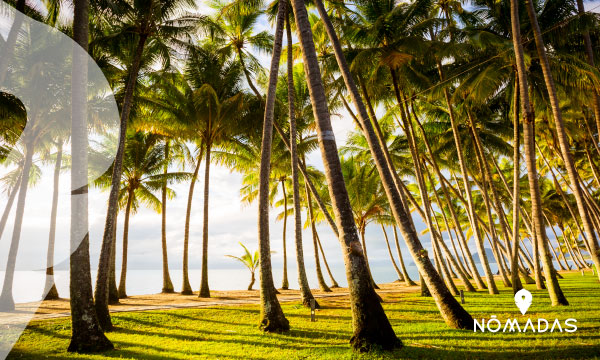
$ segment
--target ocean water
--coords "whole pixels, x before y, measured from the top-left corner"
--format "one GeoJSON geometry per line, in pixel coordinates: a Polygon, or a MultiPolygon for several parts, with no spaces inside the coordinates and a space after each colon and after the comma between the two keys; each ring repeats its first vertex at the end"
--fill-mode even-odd
{"type": "MultiPolygon", "coordinates": [[[[14,300],[18,303],[36,301],[41,299],[45,281],[45,271],[16,271],[14,280],[13,293],[14,300]]],[[[132,269],[127,271],[127,295],[140,295],[160,293],[162,286],[162,270],[154,269],[146,270],[132,269]]],[[[209,269],[209,286],[211,290],[245,290],[250,282],[250,272],[243,267],[233,269],[209,269]]],[[[383,283],[396,281],[397,277],[391,264],[385,265],[373,264],[372,269],[373,276],[376,282],[383,283]]],[[[65,270],[55,270],[55,282],[60,296],[67,299],[69,292],[69,272],[65,270]]],[[[170,274],[175,290],[180,292],[182,281],[182,269],[171,269],[170,274]]],[[[348,286],[342,265],[332,269],[333,276],[341,287],[348,286]]],[[[189,274],[191,286],[196,292],[199,288],[201,273],[201,269],[190,269],[189,274]]],[[[297,274],[295,265],[292,261],[288,269],[288,277],[290,288],[294,289],[298,288],[297,274]]],[[[307,275],[311,288],[318,288],[317,278],[314,269],[306,267],[307,275]]],[[[274,267],[273,274],[276,287],[281,287],[282,269],[274,267]]],[[[416,268],[410,260],[406,268],[413,280],[418,279],[418,273],[416,268]]],[[[327,283],[331,284],[329,277],[323,266],[323,275],[327,283]]],[[[95,283],[96,271],[92,271],[92,282],[95,283]]],[[[258,289],[258,271],[256,275],[257,280],[253,289],[258,289]]],[[[492,264],[492,271],[496,271],[495,264],[492,264]]],[[[1,280],[4,276],[4,272],[0,271],[1,280]]],[[[117,269],[117,284],[119,281],[119,273],[117,269]]]]}

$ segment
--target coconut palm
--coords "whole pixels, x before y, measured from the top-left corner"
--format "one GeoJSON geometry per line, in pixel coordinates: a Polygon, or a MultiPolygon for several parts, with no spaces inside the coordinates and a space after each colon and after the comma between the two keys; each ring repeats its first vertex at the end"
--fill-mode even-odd
{"type": "Polygon", "coordinates": [[[258,251],[254,251],[254,256],[247,248],[247,247],[240,242],[239,244],[244,248],[244,254],[240,257],[232,255],[226,255],[226,257],[232,258],[238,261],[248,268],[251,274],[251,280],[248,286],[247,290],[253,290],[253,286],[255,282],[255,272],[259,265],[259,255],[258,251]]]}

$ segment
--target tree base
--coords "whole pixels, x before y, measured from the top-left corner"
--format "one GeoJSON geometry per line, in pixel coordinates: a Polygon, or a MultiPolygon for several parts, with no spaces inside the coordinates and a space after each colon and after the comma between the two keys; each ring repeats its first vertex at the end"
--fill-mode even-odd
{"type": "Polygon", "coordinates": [[[268,319],[266,318],[262,320],[259,326],[260,329],[265,332],[278,333],[286,332],[290,330],[289,322],[284,316],[282,312],[281,315],[273,318],[274,319],[268,319]]]}
{"type": "Polygon", "coordinates": [[[43,300],[59,300],[60,298],[57,290],[54,284],[49,291],[45,293],[45,296],[43,296],[43,300]]]}
{"type": "Polygon", "coordinates": [[[88,335],[84,338],[83,334],[80,336],[72,337],[67,352],[86,353],[94,353],[106,351],[114,349],[114,346],[102,332],[99,333],[88,335]]]}
{"type": "Polygon", "coordinates": [[[0,298],[0,312],[11,312],[15,310],[15,304],[12,295],[5,295],[3,294],[0,298]]]}
{"type": "Polygon", "coordinates": [[[183,290],[179,293],[182,295],[192,295],[194,294],[192,290],[190,288],[189,290],[187,289],[185,290],[183,290]]]}
{"type": "Polygon", "coordinates": [[[315,300],[317,299],[312,298],[308,298],[303,300],[303,306],[309,308],[311,308],[311,304],[310,303],[311,299],[314,300],[315,305],[315,309],[321,309],[321,308],[320,304],[315,300]]]}

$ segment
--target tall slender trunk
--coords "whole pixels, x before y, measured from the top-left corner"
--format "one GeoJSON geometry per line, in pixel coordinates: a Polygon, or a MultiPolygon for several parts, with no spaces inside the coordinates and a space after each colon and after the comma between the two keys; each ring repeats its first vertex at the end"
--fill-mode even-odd
{"type": "Polygon", "coordinates": [[[395,242],[397,254],[399,258],[400,265],[406,286],[416,286],[416,283],[411,279],[405,266],[400,247],[398,234],[397,233],[396,225],[394,225],[393,228],[395,242]]]}
{"type": "MultiPolygon", "coordinates": [[[[325,170],[333,210],[339,232],[339,239],[343,254],[349,289],[353,323],[353,335],[350,341],[354,348],[360,350],[369,350],[375,345],[387,349],[401,347],[401,342],[396,336],[384,312],[378,297],[367,274],[365,254],[360,244],[359,238],[341,168],[337,146],[331,123],[327,101],[313,39],[311,27],[304,1],[300,0],[292,0],[292,4],[302,51],[306,76],[317,130],[317,135],[325,170]]],[[[317,3],[322,20],[327,21],[327,15],[323,16],[322,3],[317,3]]]]}
{"type": "Polygon", "coordinates": [[[30,138],[25,140],[25,149],[23,167],[19,188],[13,230],[4,276],[2,291],[0,295],[0,311],[10,312],[15,310],[15,306],[12,291],[15,269],[20,239],[23,220],[27,193],[34,148],[34,140],[30,138]]]}
{"type": "Polygon", "coordinates": [[[128,241],[129,223],[131,208],[133,200],[134,194],[134,188],[128,189],[127,202],[125,210],[124,226],[123,231],[122,255],[122,259],[119,286],[118,289],[119,298],[127,298],[126,287],[127,264],[128,254],[128,241]]]}
{"type": "Polygon", "coordinates": [[[167,182],[166,177],[168,170],[170,151],[170,141],[166,139],[165,146],[165,164],[163,174],[165,177],[164,183],[161,190],[161,237],[162,259],[163,284],[162,293],[173,293],[174,291],[173,285],[170,277],[168,263],[168,258],[166,234],[166,224],[167,182]]]}
{"type": "MultiPolygon", "coordinates": [[[[535,229],[534,234],[537,243],[541,245],[541,254],[547,282],[548,291],[553,305],[567,305],[568,303],[561,290],[556,277],[552,269],[547,252],[547,245],[545,239],[545,231],[542,216],[541,201],[535,159],[535,135],[533,127],[535,121],[532,108],[529,100],[528,85],[524,60],[523,46],[521,42],[520,25],[517,0],[511,0],[511,12],[512,34],[519,82],[521,102],[524,124],[523,129],[525,160],[527,166],[531,201],[531,212],[535,229]]],[[[532,24],[537,29],[536,34],[536,45],[541,41],[537,21],[534,16],[531,20],[532,24]]],[[[531,0],[527,0],[528,6],[528,12],[530,12],[529,5],[531,0]]]]}
{"type": "Polygon", "coordinates": [[[363,228],[359,228],[359,233],[361,241],[363,251],[366,265],[367,273],[368,276],[372,284],[372,285],[375,289],[379,289],[378,285],[376,283],[373,278],[370,266],[368,259],[368,255],[366,246],[365,235],[365,229],[363,228]]]}
{"type": "MultiPolygon", "coordinates": [[[[589,31],[585,30],[582,35],[583,35],[587,61],[590,66],[595,67],[593,50],[590,36],[589,31]]],[[[597,89],[592,91],[593,101],[592,105],[598,131],[600,132],[600,95],[597,89]]],[[[583,0],[577,0],[577,4],[578,14],[582,15],[586,12],[583,4],[583,0]]]]}
{"type": "MultiPolygon", "coordinates": [[[[284,25],[287,14],[287,1],[280,1],[278,5],[278,11],[276,23],[275,37],[270,67],[268,88],[265,103],[265,111],[262,135],[260,168],[259,177],[258,214],[258,234],[260,293],[261,310],[260,321],[260,328],[267,332],[277,332],[289,330],[289,321],[286,319],[276,295],[276,291],[273,280],[272,272],[269,227],[269,187],[272,144],[272,132],[274,120],[275,95],[276,91],[279,66],[282,48],[284,25]]],[[[296,216],[300,213],[296,210],[296,216]]]]}
{"type": "Polygon", "coordinates": [[[325,256],[318,232],[315,231],[317,241],[321,254],[323,258],[323,261],[329,276],[332,284],[329,288],[339,288],[339,285],[333,276],[325,256]]]}
{"type": "Polygon", "coordinates": [[[284,204],[283,229],[282,239],[283,243],[283,276],[281,289],[285,290],[289,289],[289,285],[287,269],[287,248],[286,244],[287,216],[288,207],[287,200],[287,196],[285,188],[285,180],[283,177],[280,182],[281,182],[284,204]]]}
{"type": "Polygon", "coordinates": [[[456,231],[460,242],[459,243],[466,253],[466,261],[471,269],[472,274],[477,288],[481,290],[486,289],[484,282],[480,276],[467,243],[467,240],[463,232],[454,206],[450,200],[451,198],[446,185],[444,181],[445,179],[435,160],[433,151],[431,148],[430,143],[425,130],[415,114],[414,115],[415,121],[417,124],[423,137],[428,153],[431,158],[431,162],[432,166],[435,171],[437,176],[440,180],[440,186],[443,192],[453,220],[457,228],[456,231]]]}
{"type": "MultiPolygon", "coordinates": [[[[351,341],[356,348],[368,348],[375,344],[387,348],[391,348],[401,346],[386,316],[372,287],[365,276],[358,275],[364,272],[365,261],[356,234],[356,227],[352,219],[352,212],[343,181],[334,137],[332,131],[318,64],[315,54],[314,45],[304,3],[299,0],[294,0],[297,24],[302,24],[299,28],[305,66],[308,70],[309,88],[319,129],[318,133],[328,177],[332,202],[343,234],[342,238],[346,248],[345,255],[354,321],[354,335],[351,341]]],[[[342,50],[341,45],[322,2],[317,0],[316,5],[334,49],[338,65],[358,113],[372,155],[395,218],[413,258],[447,324],[457,328],[473,328],[473,319],[454,298],[431,263],[418,237],[410,216],[407,211],[390,169],[385,160],[383,151],[376,136],[342,50]]]]}
{"type": "MultiPolygon", "coordinates": [[[[550,70],[549,61],[546,52],[544,43],[532,0],[526,0],[528,16],[533,29],[536,46],[544,75],[544,79],[548,93],[561,152],[562,156],[576,201],[585,232],[588,236],[589,245],[592,252],[590,255],[595,265],[597,270],[600,270],[600,250],[597,239],[592,226],[591,221],[585,207],[585,202],[580,184],[570,150],[570,145],[568,140],[553,78],[550,70]]],[[[560,288],[556,280],[557,292],[559,292],[560,288]]],[[[600,281],[600,271],[597,271],[597,276],[600,281]]],[[[543,258],[542,261],[547,262],[548,260],[543,258]]]]}
{"type": "MultiPolygon", "coordinates": [[[[520,206],[519,202],[520,198],[520,139],[519,116],[519,86],[517,81],[515,80],[513,106],[513,177],[512,200],[512,206],[513,216],[512,220],[513,231],[512,235],[513,239],[513,246],[511,256],[512,258],[511,279],[513,286],[513,293],[515,294],[524,287],[523,286],[519,277],[519,272],[518,255],[520,236],[519,230],[520,210],[520,206]]],[[[503,176],[498,168],[499,173],[503,176]]]]}
{"type": "Polygon", "coordinates": [[[395,271],[396,271],[398,277],[398,281],[403,281],[403,275],[399,268],[398,267],[392,253],[391,248],[389,243],[389,239],[384,225],[381,222],[380,226],[384,235],[388,251],[389,256],[395,271]]]}
{"type": "Polygon", "coordinates": [[[308,218],[310,222],[311,231],[313,240],[313,245],[315,260],[315,268],[318,281],[320,289],[325,292],[331,292],[331,290],[328,286],[325,281],[322,273],[320,264],[316,230],[313,211],[312,205],[312,201],[309,189],[305,186],[306,195],[308,212],[308,218]]]}
{"type": "Polygon", "coordinates": [[[116,279],[116,260],[117,226],[114,226],[113,231],[111,253],[110,265],[108,291],[109,297],[108,304],[111,305],[119,304],[119,300],[118,289],[116,279]]]}
{"type": "MultiPolygon", "coordinates": [[[[70,237],[70,283],[71,339],[67,351],[72,352],[95,352],[113,349],[113,345],[103,333],[101,323],[97,317],[94,302],[90,269],[88,219],[88,167],[87,156],[88,152],[87,123],[87,66],[89,59],[85,53],[74,45],[73,54],[73,71],[71,79],[71,102],[72,106],[71,121],[71,214],[70,237]]],[[[87,52],[88,44],[88,26],[89,22],[88,11],[89,4],[87,0],[74,0],[73,39],[78,44],[87,52]]]]}
{"type": "Polygon", "coordinates": [[[119,135],[119,139],[113,167],[107,213],[99,260],[95,290],[95,305],[96,311],[100,324],[104,330],[109,331],[113,328],[108,307],[109,299],[108,284],[111,253],[114,232],[113,230],[116,226],[118,207],[118,196],[122,172],[122,168],[128,121],[133,103],[133,96],[138,76],[144,48],[147,39],[147,35],[143,34],[139,36],[137,45],[135,50],[126,85],[121,112],[119,135]]]}
{"type": "Polygon", "coordinates": [[[210,293],[208,281],[208,223],[209,201],[209,184],[210,176],[211,150],[212,144],[208,139],[206,144],[205,165],[204,188],[203,225],[202,254],[201,275],[201,280],[199,293],[199,297],[206,298],[210,297],[210,293]]]}
{"type": "Polygon", "coordinates": [[[0,219],[0,238],[2,237],[4,229],[5,229],[7,221],[11,211],[14,201],[17,196],[21,181],[22,171],[17,180],[9,191],[9,194],[6,205],[1,218],[0,219]]]}
{"type": "Polygon", "coordinates": [[[51,210],[50,221],[50,226],[48,246],[47,257],[46,277],[44,291],[43,290],[42,298],[46,300],[58,299],[59,295],[54,280],[54,254],[56,231],[56,222],[58,202],[59,191],[60,171],[62,162],[63,146],[61,141],[57,146],[57,151],[54,172],[53,190],[51,210]]]}
{"type": "MultiPolygon", "coordinates": [[[[13,59],[14,50],[18,39],[18,36],[21,30],[25,16],[24,14],[26,2],[25,0],[18,0],[15,5],[16,10],[14,19],[6,38],[1,49],[2,56],[0,58],[0,85],[4,84],[8,70],[7,72],[10,63],[13,59]]],[[[6,2],[3,6],[10,6],[6,2]]]]}
{"type": "Polygon", "coordinates": [[[193,294],[189,279],[189,267],[188,263],[189,259],[188,251],[189,247],[189,232],[191,216],[191,212],[194,189],[202,159],[204,146],[201,144],[197,162],[194,171],[192,178],[190,182],[188,196],[186,212],[186,217],[184,230],[183,261],[182,259],[183,274],[182,289],[181,294],[185,295],[189,295],[193,294]]]}
{"type": "MultiPolygon", "coordinates": [[[[447,88],[444,88],[444,94],[450,117],[453,135],[456,146],[459,163],[461,171],[466,200],[467,200],[467,214],[473,230],[474,237],[480,260],[486,276],[488,290],[490,294],[498,294],[499,292],[496,286],[485,251],[483,240],[479,227],[475,218],[476,212],[474,206],[468,174],[464,158],[462,144],[460,139],[458,125],[454,113],[449,93],[447,88]]],[[[441,69],[441,64],[438,62],[438,67],[442,81],[445,80],[441,69]]]]}

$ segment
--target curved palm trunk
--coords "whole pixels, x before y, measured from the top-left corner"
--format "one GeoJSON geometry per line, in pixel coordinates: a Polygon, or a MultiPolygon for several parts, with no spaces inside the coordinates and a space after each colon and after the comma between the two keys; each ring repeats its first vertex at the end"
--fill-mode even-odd
{"type": "Polygon", "coordinates": [[[23,168],[19,188],[17,202],[13,232],[9,249],[5,271],[2,291],[0,295],[0,311],[15,311],[15,306],[12,291],[14,276],[16,261],[20,239],[29,180],[34,148],[30,140],[26,145],[24,157],[23,168]]]}
{"type": "Polygon", "coordinates": [[[283,232],[282,236],[283,244],[283,276],[281,290],[285,290],[289,289],[289,285],[287,269],[287,250],[286,241],[287,219],[287,196],[285,188],[285,181],[282,177],[281,181],[281,185],[283,194],[284,204],[283,232]]]}
{"type": "Polygon", "coordinates": [[[406,286],[416,286],[416,284],[410,277],[405,266],[400,247],[399,240],[397,232],[396,225],[394,225],[393,228],[395,242],[397,254],[398,254],[400,265],[406,286]]]}
{"type": "MultiPolygon", "coordinates": [[[[496,260],[498,271],[505,287],[510,287],[512,286],[503,266],[503,260],[498,247],[498,239],[496,229],[491,210],[490,200],[488,194],[489,190],[488,187],[491,183],[485,174],[486,174],[483,168],[482,160],[480,152],[476,148],[476,157],[479,170],[482,175],[481,183],[478,183],[474,175],[473,178],[475,182],[476,182],[481,191],[484,202],[484,204],[487,214],[489,226],[489,240],[493,254],[496,260]]],[[[472,138],[478,136],[471,131],[472,138]]]]}
{"type": "MultiPolygon", "coordinates": [[[[88,169],[87,156],[88,152],[87,123],[87,69],[88,57],[74,49],[73,64],[74,71],[71,78],[72,88],[71,101],[72,107],[71,130],[71,161],[72,165],[71,180],[70,273],[70,284],[71,338],[67,351],[72,352],[95,352],[113,349],[113,345],[105,336],[94,306],[93,292],[90,269],[88,221],[88,169]]],[[[89,4],[87,0],[74,0],[73,38],[86,52],[88,47],[88,27],[89,21],[88,10],[89,4]]],[[[110,257],[110,247],[108,251],[107,261],[110,257]]],[[[108,260],[107,262],[105,272],[108,273],[108,260]]]]}
{"type": "Polygon", "coordinates": [[[272,141],[272,132],[274,120],[275,95],[283,40],[284,22],[287,15],[287,2],[281,0],[278,5],[278,11],[276,23],[275,40],[273,46],[273,51],[270,68],[268,89],[265,104],[265,111],[262,135],[259,190],[258,203],[258,235],[260,291],[261,312],[260,319],[260,328],[267,332],[277,332],[289,330],[289,322],[285,317],[277,298],[272,273],[270,250],[269,221],[269,188],[272,141]]]}
{"type": "Polygon", "coordinates": [[[423,137],[428,153],[431,158],[431,164],[437,175],[440,180],[440,186],[444,194],[444,196],[447,202],[447,206],[450,211],[453,221],[457,228],[456,233],[459,240],[459,244],[466,254],[465,260],[469,266],[475,283],[480,290],[486,289],[486,286],[480,276],[469,248],[464,234],[460,226],[460,222],[456,213],[454,206],[450,200],[450,195],[444,181],[445,179],[440,170],[438,165],[435,160],[427,135],[422,125],[415,114],[414,118],[417,124],[423,137]]]}
{"type": "Polygon", "coordinates": [[[317,241],[317,235],[315,226],[313,210],[312,205],[312,201],[309,190],[305,185],[306,196],[307,200],[308,213],[308,217],[310,221],[310,224],[313,241],[313,246],[315,259],[315,263],[316,273],[320,289],[325,292],[331,292],[331,290],[328,286],[325,281],[322,273],[321,268],[319,257],[319,253],[317,241]]]}
{"type": "Polygon", "coordinates": [[[134,195],[134,191],[131,187],[128,191],[128,195],[125,213],[123,233],[122,255],[122,259],[120,277],[118,292],[119,298],[127,298],[126,289],[127,262],[128,254],[128,237],[129,223],[130,213],[134,195]]]}
{"type": "Polygon", "coordinates": [[[166,176],[168,169],[170,150],[170,143],[167,139],[165,146],[165,164],[163,174],[165,176],[165,180],[161,190],[161,237],[162,259],[163,284],[162,293],[173,293],[174,291],[173,285],[170,277],[168,263],[168,258],[166,234],[166,213],[167,191],[167,183],[166,176]]]}
{"type": "Polygon", "coordinates": [[[200,152],[198,155],[198,160],[190,183],[187,203],[185,224],[184,233],[183,262],[182,260],[183,274],[182,289],[181,294],[185,295],[189,295],[193,294],[189,279],[189,267],[188,263],[189,259],[188,253],[189,245],[189,232],[191,215],[191,211],[194,189],[202,159],[203,153],[203,147],[201,144],[200,152]]]}
{"type": "Polygon", "coordinates": [[[318,232],[315,231],[317,241],[321,254],[323,258],[323,261],[329,276],[332,284],[329,288],[339,288],[339,285],[333,276],[329,266],[320,241],[320,236],[319,238],[318,232]]]}
{"type": "Polygon", "coordinates": [[[251,281],[249,285],[248,286],[247,290],[249,291],[253,290],[253,286],[255,282],[255,273],[253,270],[251,273],[251,281]]]}
{"type": "MultiPolygon", "coordinates": [[[[458,158],[461,171],[466,200],[467,200],[467,214],[472,227],[476,245],[480,260],[486,276],[488,290],[490,294],[498,294],[499,292],[496,286],[485,251],[483,240],[477,221],[475,218],[476,212],[474,207],[468,173],[464,159],[462,144],[459,135],[458,125],[456,121],[449,93],[447,88],[444,89],[444,94],[450,117],[454,141],[456,145],[458,158]]],[[[442,82],[444,78],[441,68],[441,64],[438,63],[438,68],[442,82]]]]}
{"type": "Polygon", "coordinates": [[[204,189],[203,225],[202,257],[201,277],[201,281],[199,293],[199,297],[207,298],[210,297],[210,293],[208,281],[208,222],[209,200],[209,189],[211,153],[211,148],[212,144],[207,140],[206,151],[205,166],[204,189]]]}
{"type": "MultiPolygon", "coordinates": [[[[363,272],[364,258],[357,241],[355,224],[351,219],[352,210],[349,203],[342,176],[335,142],[331,128],[324,90],[320,78],[320,73],[304,4],[299,0],[294,0],[297,21],[303,52],[305,66],[308,70],[309,88],[313,102],[313,109],[318,121],[320,143],[330,187],[330,193],[342,232],[343,244],[346,248],[345,255],[354,319],[354,335],[352,341],[355,348],[362,348],[377,344],[385,348],[397,347],[401,345],[389,323],[374,291],[368,282],[368,278],[354,273],[363,272]],[[352,251],[353,247],[359,251],[352,251]]],[[[448,325],[458,328],[473,328],[473,319],[454,298],[431,263],[416,233],[412,220],[406,210],[402,196],[397,187],[390,169],[386,163],[382,149],[378,141],[349,69],[338,38],[321,1],[316,0],[316,4],[334,49],[337,61],[347,87],[357,110],[373,157],[396,221],[419,270],[427,284],[442,315],[448,325]]]]}
{"type": "MultiPolygon", "coordinates": [[[[545,230],[543,224],[541,204],[535,159],[535,143],[533,126],[535,121],[529,97],[523,48],[521,41],[520,25],[517,0],[511,0],[510,4],[511,10],[512,37],[518,75],[521,102],[524,124],[523,129],[525,160],[528,171],[528,176],[531,200],[531,211],[536,241],[541,245],[541,253],[544,264],[544,269],[548,286],[548,291],[553,305],[567,305],[568,303],[561,290],[556,277],[552,270],[550,261],[547,255],[545,237],[545,230]]],[[[532,24],[538,30],[534,31],[538,48],[540,40],[539,27],[534,16],[530,16],[532,24]]],[[[530,11],[528,4],[528,13],[530,11]]],[[[538,259],[534,259],[536,263],[538,259]]]]}
{"type": "MultiPolygon", "coordinates": [[[[583,33],[584,42],[588,64],[595,68],[593,49],[590,35],[586,29],[583,33]]],[[[593,91],[593,106],[594,114],[598,131],[600,131],[600,96],[597,89],[593,91]]],[[[583,4],[583,0],[577,0],[577,4],[578,14],[582,15],[586,12],[583,4]]]]}
{"type": "MultiPolygon", "coordinates": [[[[538,53],[544,76],[544,79],[548,93],[553,116],[555,120],[555,125],[562,156],[576,201],[585,232],[588,236],[588,240],[591,252],[591,258],[595,265],[597,270],[600,270],[600,250],[596,236],[593,230],[592,224],[589,215],[586,210],[585,202],[580,183],[570,151],[570,145],[566,133],[554,81],[550,69],[549,63],[534,7],[532,1],[526,1],[529,18],[534,31],[534,36],[538,53]]],[[[548,259],[542,258],[545,268],[548,259]]],[[[556,280],[557,292],[561,289],[556,280]]],[[[597,276],[600,281],[600,271],[597,271],[597,276]]]]}
{"type": "Polygon", "coordinates": [[[384,235],[389,255],[393,266],[395,271],[396,271],[398,277],[398,281],[403,281],[404,279],[403,275],[397,265],[392,253],[387,233],[383,224],[380,224],[380,226],[384,235]]]}
{"type": "Polygon", "coordinates": [[[54,171],[54,178],[52,202],[51,209],[50,226],[48,246],[46,275],[45,286],[42,298],[48,300],[58,299],[59,295],[54,280],[54,270],[53,266],[54,260],[54,252],[56,232],[56,220],[58,203],[60,172],[62,160],[62,142],[58,146],[54,171]]]}
{"type": "Polygon", "coordinates": [[[108,307],[109,299],[109,274],[111,254],[113,238],[117,220],[118,204],[118,196],[120,185],[127,128],[129,117],[133,103],[133,96],[139,71],[145,44],[148,36],[143,34],[139,37],[137,46],[135,50],[126,85],[121,112],[119,135],[119,140],[113,166],[111,185],[104,231],[99,260],[95,290],[95,306],[98,319],[102,328],[107,331],[112,330],[112,324],[108,307]]]}
{"type": "MultiPolygon", "coordinates": [[[[360,243],[347,191],[345,185],[327,103],[327,98],[325,94],[308,16],[304,1],[300,0],[292,0],[298,35],[302,51],[310,96],[317,127],[317,134],[333,209],[339,234],[339,238],[343,253],[350,294],[350,300],[353,317],[353,335],[350,342],[354,348],[360,350],[369,350],[374,346],[379,346],[385,349],[401,347],[401,342],[396,336],[384,312],[378,297],[368,276],[365,255],[360,243]]],[[[326,20],[322,10],[322,4],[318,4],[322,19],[326,20]]],[[[392,180],[391,185],[395,187],[392,180]]]]}

